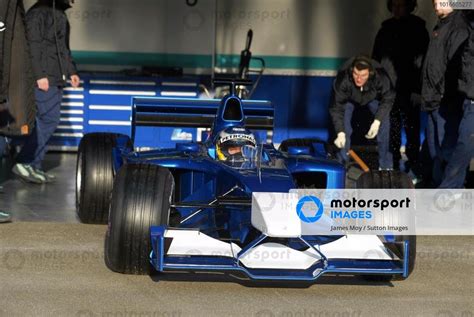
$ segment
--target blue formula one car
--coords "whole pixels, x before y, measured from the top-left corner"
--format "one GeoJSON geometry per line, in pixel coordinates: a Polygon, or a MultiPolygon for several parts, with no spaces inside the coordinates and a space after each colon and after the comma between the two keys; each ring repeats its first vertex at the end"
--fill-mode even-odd
{"type": "MultiPolygon", "coordinates": [[[[313,281],[325,273],[355,274],[387,280],[407,278],[414,266],[416,242],[414,236],[377,236],[357,235],[335,236],[309,236],[272,230],[273,222],[252,207],[252,194],[257,193],[287,193],[293,188],[345,188],[345,168],[325,153],[324,142],[313,139],[293,139],[282,142],[278,151],[271,143],[257,141],[254,131],[272,129],[274,110],[269,101],[241,100],[235,93],[235,87],[246,83],[233,80],[224,83],[231,85],[231,93],[221,100],[201,99],[135,98],[130,136],[107,133],[86,134],[81,142],[78,155],[76,200],[78,217],[85,223],[108,223],[105,247],[105,263],[112,271],[129,274],[148,274],[154,271],[241,271],[252,279],[313,281]],[[178,143],[175,148],[135,152],[133,145],[135,129],[140,126],[210,127],[208,139],[200,143],[178,143]]],[[[403,188],[412,186],[410,179],[398,172],[378,171],[363,174],[356,183],[361,188],[403,188]]]]}

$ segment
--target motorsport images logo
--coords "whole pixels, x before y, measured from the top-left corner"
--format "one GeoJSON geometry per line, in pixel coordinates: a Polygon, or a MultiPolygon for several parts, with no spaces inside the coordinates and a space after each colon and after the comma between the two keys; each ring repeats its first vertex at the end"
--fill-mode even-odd
{"type": "Polygon", "coordinates": [[[317,221],[322,217],[324,210],[323,204],[317,197],[313,196],[303,196],[298,202],[296,208],[297,214],[299,218],[303,221],[307,223],[313,223],[317,221]]]}
{"type": "MultiPolygon", "coordinates": [[[[330,199],[329,207],[331,209],[328,215],[332,219],[371,219],[374,217],[373,213],[373,209],[377,209],[381,212],[388,208],[410,208],[411,201],[409,197],[400,200],[394,199],[390,200],[386,199],[359,199],[353,196],[352,199],[330,199]]],[[[324,206],[320,199],[314,196],[303,196],[298,202],[296,208],[297,215],[303,222],[310,223],[314,223],[321,219],[324,212],[324,206]]]]}

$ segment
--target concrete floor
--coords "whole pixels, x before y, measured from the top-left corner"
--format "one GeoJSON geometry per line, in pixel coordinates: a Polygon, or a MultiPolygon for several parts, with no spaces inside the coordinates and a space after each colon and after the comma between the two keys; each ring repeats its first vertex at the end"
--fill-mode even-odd
{"type": "Polygon", "coordinates": [[[3,187],[3,193],[0,193],[0,209],[11,211],[13,214],[14,221],[42,221],[68,223],[78,223],[75,213],[75,173],[76,163],[75,159],[76,155],[72,153],[65,154],[57,153],[47,154],[43,166],[45,170],[51,172],[57,176],[57,180],[53,183],[39,185],[25,182],[21,180],[11,173],[12,162],[6,158],[2,162],[0,176],[0,183],[3,187]]]}
{"type": "Polygon", "coordinates": [[[420,237],[418,247],[418,261],[414,272],[408,280],[389,283],[367,282],[357,277],[324,277],[312,286],[286,283],[272,284],[257,284],[228,275],[204,274],[157,274],[153,276],[129,276],[111,272],[105,267],[103,257],[103,241],[106,228],[102,226],[65,223],[17,222],[0,226],[0,316],[179,316],[247,316],[270,317],[274,316],[297,317],[329,316],[333,317],[384,316],[419,316],[472,317],[474,312],[474,258],[472,237],[420,237]]]}
{"type": "Polygon", "coordinates": [[[152,276],[130,276],[113,273],[106,268],[103,260],[104,226],[78,224],[74,209],[75,154],[49,154],[44,168],[58,174],[57,183],[42,185],[27,184],[17,179],[1,180],[5,190],[0,196],[0,209],[8,209],[13,212],[15,223],[0,225],[0,316],[189,316],[235,316],[244,315],[264,317],[269,316],[295,317],[326,316],[423,316],[474,317],[474,240],[473,236],[457,237],[419,237],[416,268],[409,280],[390,283],[367,282],[358,277],[322,277],[315,285],[307,285],[288,283],[255,283],[232,275],[210,274],[156,274],[152,276]]]}

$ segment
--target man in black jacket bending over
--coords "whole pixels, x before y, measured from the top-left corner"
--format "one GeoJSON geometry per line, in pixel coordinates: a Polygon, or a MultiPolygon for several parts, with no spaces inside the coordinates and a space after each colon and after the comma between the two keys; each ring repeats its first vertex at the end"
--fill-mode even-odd
{"type": "Polygon", "coordinates": [[[70,79],[72,87],[78,87],[80,81],[69,48],[69,24],[65,12],[70,6],[70,0],[39,0],[28,12],[26,16],[27,35],[31,52],[33,71],[36,80],[35,95],[37,109],[36,120],[36,125],[32,133],[27,139],[17,158],[17,162],[12,171],[21,178],[29,182],[41,184],[53,180],[55,176],[42,171],[41,164],[46,153],[46,145],[60,121],[60,107],[66,79],[70,79]]]}
{"type": "Polygon", "coordinates": [[[387,73],[383,67],[377,62],[365,56],[357,56],[347,61],[341,68],[338,73],[333,85],[334,95],[334,101],[331,105],[329,110],[331,115],[337,137],[334,143],[340,150],[340,159],[345,162],[348,158],[347,153],[350,148],[350,141],[352,132],[351,119],[354,110],[359,107],[368,107],[375,117],[365,138],[372,139],[377,136],[379,160],[379,169],[389,170],[393,168],[393,163],[392,154],[389,148],[389,137],[390,125],[389,116],[395,97],[395,91],[387,73]]]}
{"type": "MultiPolygon", "coordinates": [[[[455,11],[440,0],[433,0],[435,12],[439,19],[432,33],[422,72],[422,86],[423,110],[428,112],[428,118],[427,135],[430,154],[433,160],[433,185],[437,187],[444,183],[443,187],[452,187],[453,176],[445,174],[445,167],[448,163],[453,166],[459,166],[458,161],[452,161],[453,157],[452,155],[459,138],[464,139],[469,136],[459,129],[463,114],[463,105],[465,98],[464,94],[460,91],[459,80],[462,76],[463,63],[462,59],[468,40],[470,32],[467,20],[462,11],[455,11]]],[[[460,182],[457,178],[454,182],[459,188],[459,182],[464,183],[464,178],[460,182]]]]}

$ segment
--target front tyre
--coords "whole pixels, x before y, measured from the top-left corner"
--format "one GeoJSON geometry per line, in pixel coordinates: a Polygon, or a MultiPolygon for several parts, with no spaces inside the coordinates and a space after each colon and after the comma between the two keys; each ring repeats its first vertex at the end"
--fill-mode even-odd
{"type": "Polygon", "coordinates": [[[121,168],[116,178],[112,194],[108,228],[105,245],[105,261],[108,268],[115,272],[140,275],[149,274],[152,270],[149,256],[152,249],[150,234],[150,227],[156,225],[167,225],[169,221],[171,199],[174,191],[174,180],[170,171],[166,168],[160,166],[145,164],[129,164],[121,168]]]}

